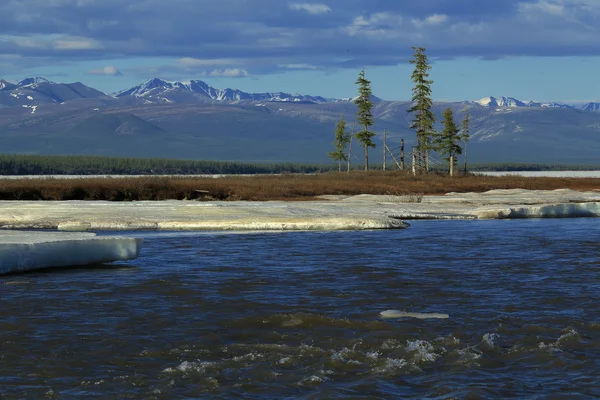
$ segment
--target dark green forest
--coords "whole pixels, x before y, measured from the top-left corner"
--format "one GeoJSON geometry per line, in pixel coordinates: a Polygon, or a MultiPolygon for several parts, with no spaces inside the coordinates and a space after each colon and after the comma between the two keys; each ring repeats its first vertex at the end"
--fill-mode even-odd
{"type": "MultiPolygon", "coordinates": [[[[93,156],[75,156],[14,155],[0,154],[0,175],[182,175],[205,174],[263,174],[286,173],[308,173],[325,172],[337,170],[337,164],[304,164],[290,163],[256,164],[236,162],[196,160],[183,160],[152,158],[128,158],[93,156]]],[[[532,171],[586,170],[600,170],[600,166],[586,165],[540,164],[526,164],[515,163],[511,164],[472,164],[469,171],[515,171],[519,170],[532,171]]],[[[362,169],[363,165],[353,164],[352,169],[362,169]]],[[[381,169],[381,165],[372,165],[373,169],[381,169]]]]}
{"type": "Polygon", "coordinates": [[[268,164],[255,164],[235,162],[182,160],[151,158],[128,158],[93,156],[54,156],[32,155],[0,155],[0,175],[142,175],[172,175],[211,174],[259,174],[282,173],[311,173],[331,170],[333,165],[319,165],[286,163],[268,164]]]}

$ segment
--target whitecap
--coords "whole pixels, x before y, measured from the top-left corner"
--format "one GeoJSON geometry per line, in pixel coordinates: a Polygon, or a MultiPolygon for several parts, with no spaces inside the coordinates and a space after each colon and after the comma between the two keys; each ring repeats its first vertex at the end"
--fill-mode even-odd
{"type": "Polygon", "coordinates": [[[314,375],[313,375],[301,380],[298,384],[299,386],[312,387],[316,386],[322,383],[326,380],[325,378],[314,375]]]}
{"type": "Polygon", "coordinates": [[[415,352],[414,357],[415,361],[428,362],[433,362],[440,356],[434,352],[434,347],[429,342],[422,340],[416,340],[414,341],[407,341],[407,345],[406,350],[410,352],[415,352]]]}
{"type": "Polygon", "coordinates": [[[178,373],[176,372],[189,373],[193,372],[200,373],[204,373],[208,368],[212,367],[216,364],[212,362],[194,362],[184,361],[179,365],[174,368],[168,367],[161,372],[166,373],[178,373]]]}
{"type": "Polygon", "coordinates": [[[499,338],[499,334],[487,333],[483,335],[482,340],[482,345],[492,350],[495,346],[495,341],[499,338]]]}

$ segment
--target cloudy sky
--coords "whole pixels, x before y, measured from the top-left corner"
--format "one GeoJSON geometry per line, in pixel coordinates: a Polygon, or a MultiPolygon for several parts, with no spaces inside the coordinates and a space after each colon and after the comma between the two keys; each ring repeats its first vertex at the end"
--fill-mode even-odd
{"type": "Polygon", "coordinates": [[[600,0],[334,0],[300,1],[288,0],[1,0],[0,5],[0,78],[16,81],[28,76],[42,76],[60,82],[80,81],[106,92],[127,88],[154,76],[170,80],[201,79],[216,87],[231,87],[249,91],[288,91],[334,97],[355,96],[354,80],[364,65],[377,96],[392,100],[410,99],[411,46],[425,46],[433,65],[434,97],[440,100],[476,99],[491,95],[509,95],[525,100],[583,101],[600,99],[600,0]]]}

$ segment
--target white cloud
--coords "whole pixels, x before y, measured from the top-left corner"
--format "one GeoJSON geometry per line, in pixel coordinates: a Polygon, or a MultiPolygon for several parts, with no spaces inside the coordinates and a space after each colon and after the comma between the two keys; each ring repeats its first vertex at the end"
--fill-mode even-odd
{"type": "Polygon", "coordinates": [[[561,17],[565,15],[565,7],[561,4],[555,2],[551,2],[546,0],[539,0],[535,3],[523,3],[519,4],[519,11],[523,14],[530,14],[534,15],[539,13],[543,13],[561,17]]]}
{"type": "Polygon", "coordinates": [[[112,66],[106,66],[106,67],[99,69],[95,69],[90,71],[89,74],[94,75],[118,76],[122,75],[121,73],[116,67],[112,66]]]}
{"type": "Polygon", "coordinates": [[[297,11],[303,11],[308,13],[312,15],[319,15],[328,13],[332,11],[330,7],[325,4],[319,3],[289,3],[289,9],[297,11]]]}
{"type": "Polygon", "coordinates": [[[33,38],[21,37],[17,37],[12,39],[14,43],[21,47],[34,49],[35,48],[40,49],[47,48],[49,47],[49,43],[47,41],[33,38]]]}
{"type": "Polygon", "coordinates": [[[209,76],[214,77],[244,77],[249,75],[249,74],[245,69],[235,68],[227,68],[225,69],[216,69],[212,71],[209,75],[209,76]]]}
{"type": "Polygon", "coordinates": [[[68,38],[58,39],[53,41],[53,47],[58,50],[85,50],[98,49],[103,48],[102,44],[95,40],[91,39],[83,38],[72,37],[68,38]]]}
{"type": "Polygon", "coordinates": [[[280,64],[279,63],[278,68],[290,69],[309,70],[315,70],[319,68],[319,67],[312,65],[304,63],[297,63],[295,64],[280,64]]]}
{"type": "Polygon", "coordinates": [[[185,67],[191,68],[198,67],[205,67],[209,66],[210,67],[226,65],[232,65],[237,63],[237,61],[233,59],[200,59],[188,57],[178,59],[179,64],[185,67]]]}
{"type": "Polygon", "coordinates": [[[374,13],[368,17],[360,16],[355,18],[352,24],[342,29],[350,36],[364,36],[368,38],[382,40],[397,37],[400,35],[400,30],[403,20],[402,16],[389,12],[383,12],[379,13],[374,13]]]}
{"type": "Polygon", "coordinates": [[[424,19],[413,19],[412,22],[417,27],[438,25],[443,23],[447,21],[448,20],[448,16],[447,15],[439,14],[434,14],[429,16],[424,19]]]}

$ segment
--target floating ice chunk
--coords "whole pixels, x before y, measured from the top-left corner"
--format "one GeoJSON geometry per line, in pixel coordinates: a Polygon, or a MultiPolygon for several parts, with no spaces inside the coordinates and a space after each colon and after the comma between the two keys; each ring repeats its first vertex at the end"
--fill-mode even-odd
{"type": "Polygon", "coordinates": [[[80,266],[135,259],[139,254],[144,240],[130,237],[99,237],[92,233],[37,232],[1,231],[0,236],[0,275],[15,272],[22,272],[30,270],[54,267],[80,266]]]}
{"type": "Polygon", "coordinates": [[[392,319],[405,318],[428,319],[448,319],[450,315],[439,313],[415,313],[407,312],[396,310],[388,310],[380,312],[381,318],[392,319]]]}

